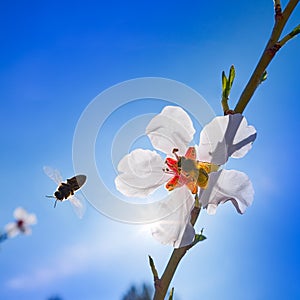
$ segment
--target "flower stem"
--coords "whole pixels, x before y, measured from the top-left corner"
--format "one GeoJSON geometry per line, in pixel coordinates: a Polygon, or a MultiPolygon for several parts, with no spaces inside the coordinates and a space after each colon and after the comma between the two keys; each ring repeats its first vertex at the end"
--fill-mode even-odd
{"type": "MultiPolygon", "coordinates": [[[[159,285],[155,285],[155,292],[153,300],[163,300],[165,297],[167,293],[169,286],[177,268],[181,260],[187,252],[188,250],[192,248],[195,244],[191,243],[193,244],[184,247],[178,248],[173,250],[172,254],[162,276],[159,280],[159,285]]],[[[201,209],[200,205],[196,204],[191,213],[191,224],[194,226],[196,222],[199,215],[201,209]]]]}
{"type": "Polygon", "coordinates": [[[0,234],[0,243],[6,240],[7,238],[8,240],[8,236],[7,233],[2,233],[4,234],[0,234]]]}
{"type": "Polygon", "coordinates": [[[281,46],[278,43],[281,34],[287,21],[297,4],[298,4],[299,0],[290,0],[287,5],[283,12],[281,14],[281,8],[280,1],[275,1],[275,22],[270,38],[256,67],[245,88],[243,91],[235,108],[234,111],[238,113],[242,113],[250,100],[261,81],[262,76],[267,67],[281,46]]]}

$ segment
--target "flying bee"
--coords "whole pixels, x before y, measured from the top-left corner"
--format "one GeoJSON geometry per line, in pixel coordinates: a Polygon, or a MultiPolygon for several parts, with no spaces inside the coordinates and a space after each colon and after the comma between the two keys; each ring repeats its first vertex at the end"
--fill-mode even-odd
{"type": "Polygon", "coordinates": [[[53,196],[46,196],[46,197],[55,199],[54,207],[56,207],[57,201],[64,201],[69,200],[78,216],[81,218],[84,212],[84,206],[81,200],[74,196],[75,191],[79,190],[85,183],[87,177],[84,175],[77,175],[71,178],[66,180],[64,183],[62,177],[58,170],[55,170],[50,167],[45,166],[43,169],[46,175],[50,178],[56,183],[58,184],[57,190],[54,192],[53,196]]]}

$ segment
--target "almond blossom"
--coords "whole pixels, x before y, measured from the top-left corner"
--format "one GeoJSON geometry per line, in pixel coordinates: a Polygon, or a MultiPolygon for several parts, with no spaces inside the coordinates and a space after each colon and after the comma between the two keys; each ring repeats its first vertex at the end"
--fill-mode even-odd
{"type": "Polygon", "coordinates": [[[195,201],[195,195],[199,195],[199,200],[203,208],[207,209],[208,213],[214,214],[218,205],[226,202],[231,201],[239,213],[244,213],[246,208],[252,203],[254,192],[251,182],[246,174],[238,171],[221,169],[222,165],[226,163],[229,157],[241,158],[249,151],[256,136],[256,131],[253,126],[248,126],[246,120],[241,114],[237,114],[217,117],[204,127],[200,134],[200,144],[191,146],[195,131],[193,124],[189,116],[182,108],[175,106],[167,106],[151,120],[146,129],[146,133],[155,149],[165,154],[164,158],[154,150],[136,149],[121,159],[118,166],[119,175],[115,179],[116,188],[123,194],[129,197],[145,197],[152,193],[162,185],[170,192],[166,198],[158,202],[159,209],[163,211],[166,217],[152,224],[152,235],[163,244],[170,244],[177,248],[190,244],[193,240],[195,235],[194,229],[190,222],[190,217],[195,201]]]}
{"type": "Polygon", "coordinates": [[[31,230],[30,225],[33,225],[37,223],[37,219],[35,214],[29,214],[26,210],[21,207],[19,207],[15,209],[13,214],[15,219],[15,222],[8,223],[5,227],[5,231],[7,235],[8,239],[14,237],[20,233],[28,235],[29,234],[31,234],[31,230]]]}

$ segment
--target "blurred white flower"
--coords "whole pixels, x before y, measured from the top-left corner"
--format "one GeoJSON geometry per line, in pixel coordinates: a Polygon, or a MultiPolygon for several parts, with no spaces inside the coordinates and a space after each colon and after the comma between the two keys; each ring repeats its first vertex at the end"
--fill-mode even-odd
{"type": "Polygon", "coordinates": [[[21,207],[19,207],[15,209],[13,214],[15,219],[15,222],[8,223],[5,227],[5,232],[6,230],[7,237],[11,238],[14,237],[20,233],[27,234],[31,234],[31,230],[30,225],[33,225],[37,223],[37,219],[35,214],[29,214],[26,210],[21,207]]]}
{"type": "Polygon", "coordinates": [[[218,170],[230,157],[239,158],[244,156],[249,150],[256,137],[256,132],[253,126],[248,126],[245,118],[239,114],[217,117],[204,127],[200,135],[200,144],[193,147],[187,147],[193,138],[195,131],[191,119],[181,107],[167,106],[156,116],[151,120],[146,129],[147,134],[154,148],[168,155],[165,160],[155,151],[137,149],[122,158],[118,166],[119,175],[115,179],[116,188],[123,194],[129,197],[145,197],[153,192],[163,184],[171,193],[163,200],[158,203],[160,209],[165,212],[166,217],[162,220],[153,224],[152,229],[153,236],[164,244],[172,244],[175,248],[187,245],[193,241],[195,233],[190,221],[190,215],[194,205],[194,196],[200,187],[199,200],[203,207],[207,209],[209,213],[214,213],[218,204],[231,200],[238,212],[243,213],[247,207],[252,203],[254,194],[252,185],[246,174],[237,171],[218,170]]]}

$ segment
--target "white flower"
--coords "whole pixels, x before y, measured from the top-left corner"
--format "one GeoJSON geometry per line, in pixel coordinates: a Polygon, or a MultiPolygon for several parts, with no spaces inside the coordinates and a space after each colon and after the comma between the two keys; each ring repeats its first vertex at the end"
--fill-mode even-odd
{"type": "Polygon", "coordinates": [[[15,219],[15,222],[9,223],[5,226],[5,230],[7,234],[8,237],[11,238],[19,234],[20,233],[27,234],[31,234],[31,230],[30,225],[33,225],[37,223],[37,219],[35,214],[30,214],[24,209],[21,207],[19,207],[15,209],[13,214],[15,219]]]}
{"type": "Polygon", "coordinates": [[[154,148],[168,155],[164,160],[156,151],[137,149],[122,158],[118,166],[119,175],[115,179],[116,188],[127,197],[145,197],[153,192],[163,184],[171,193],[163,200],[158,203],[160,209],[165,213],[166,217],[153,225],[152,233],[154,237],[164,244],[171,244],[176,248],[190,244],[194,238],[194,230],[190,222],[190,215],[194,205],[194,198],[193,194],[197,194],[200,189],[199,200],[203,207],[207,209],[208,213],[214,213],[218,205],[227,201],[231,201],[239,213],[243,213],[252,202],[254,193],[252,185],[246,174],[233,170],[219,170],[219,166],[223,165],[230,157],[239,158],[244,156],[249,150],[256,137],[256,132],[253,126],[248,126],[245,118],[239,114],[217,117],[204,127],[200,135],[200,144],[192,147],[187,147],[193,138],[195,131],[191,120],[187,113],[179,107],[167,106],[156,116],[151,120],[146,129],[147,134],[154,148]]]}

